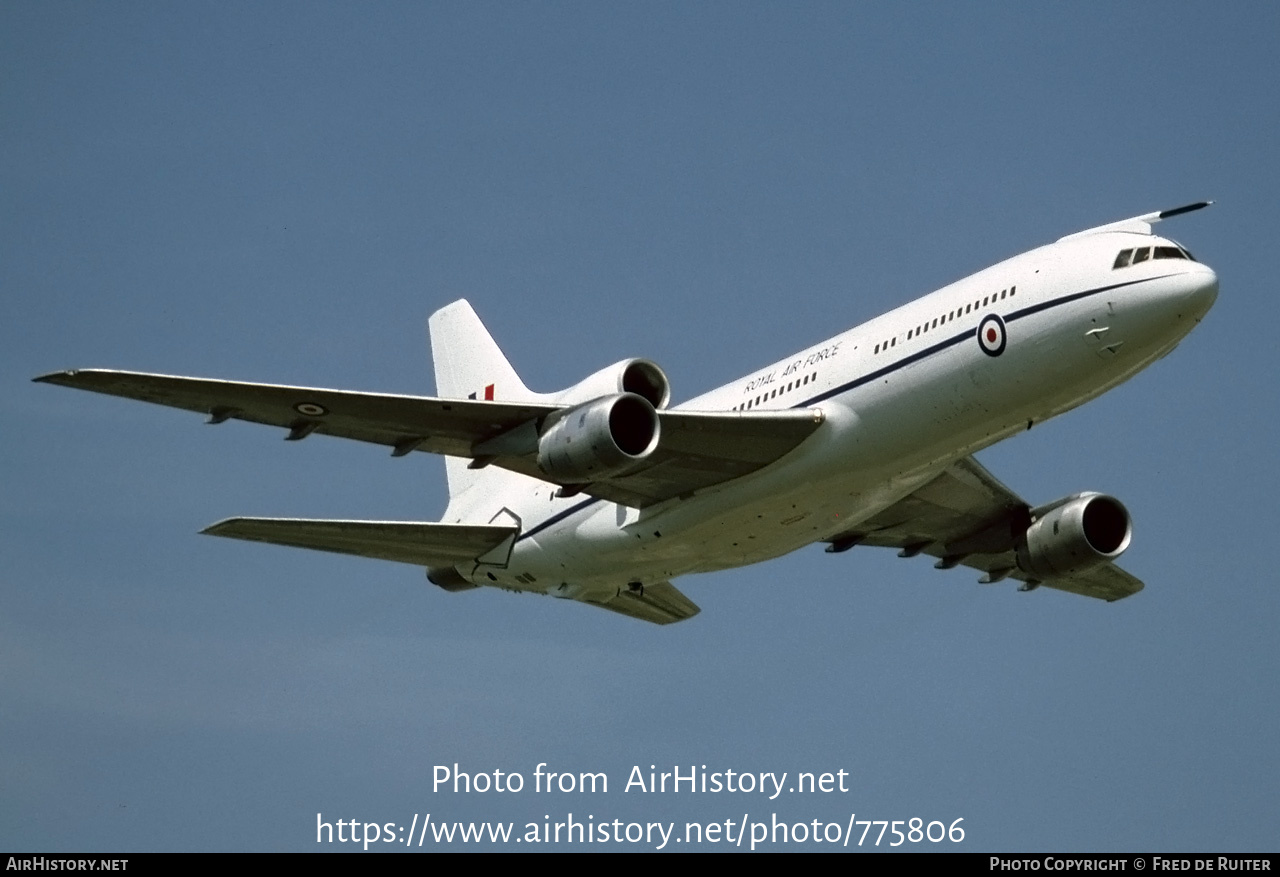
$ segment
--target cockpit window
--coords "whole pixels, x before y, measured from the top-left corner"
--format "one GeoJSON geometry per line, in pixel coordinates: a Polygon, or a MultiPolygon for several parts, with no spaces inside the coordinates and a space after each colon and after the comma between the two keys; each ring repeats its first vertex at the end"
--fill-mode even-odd
{"type": "Polygon", "coordinates": [[[1126,249],[1119,252],[1113,265],[1113,270],[1141,263],[1150,259],[1184,259],[1192,261],[1196,261],[1188,251],[1177,245],[1171,246],[1159,246],[1134,249],[1126,249]]]}

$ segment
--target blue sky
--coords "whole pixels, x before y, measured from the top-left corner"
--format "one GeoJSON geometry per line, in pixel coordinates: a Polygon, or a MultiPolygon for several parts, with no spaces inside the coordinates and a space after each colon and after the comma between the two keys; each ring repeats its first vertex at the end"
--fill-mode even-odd
{"type": "Polygon", "coordinates": [[[1271,850],[1276,843],[1277,611],[1276,303],[1266,240],[1278,221],[1276,6],[942,4],[52,4],[0,6],[0,378],[0,484],[0,848],[43,850],[315,850],[315,814],[382,823],[429,812],[442,819],[540,821],[570,812],[628,820],[759,818],[965,820],[965,850],[1271,850]],[[627,355],[655,359],[686,399],[1013,254],[1082,228],[1207,197],[1219,203],[1163,228],[1220,273],[1217,306],[1173,354],[1108,396],[981,454],[979,459],[1033,503],[1092,488],[1118,495],[1136,519],[1125,567],[1148,582],[1144,593],[1112,606],[1045,589],[1028,595],[869,549],[832,557],[815,547],[768,564],[678,582],[704,610],[694,621],[662,629],[559,601],[487,591],[447,595],[409,567],[198,537],[198,529],[232,514],[431,520],[445,503],[442,463],[329,439],[285,444],[275,431],[238,423],[210,430],[194,415],[30,383],[31,376],[70,367],[103,367],[407,393],[431,392],[426,315],[467,296],[531,388],[555,390],[627,355]],[[851,792],[800,799],[622,793],[632,765],[744,771],[849,771],[851,792]],[[611,792],[589,797],[432,793],[434,765],[468,769],[606,771],[611,792]]]}

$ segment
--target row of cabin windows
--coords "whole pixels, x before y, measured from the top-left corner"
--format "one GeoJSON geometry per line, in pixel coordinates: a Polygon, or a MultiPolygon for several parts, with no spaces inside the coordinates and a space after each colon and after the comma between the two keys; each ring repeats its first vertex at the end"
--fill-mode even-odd
{"type": "MultiPolygon", "coordinates": [[[[1016,295],[1016,285],[1006,290],[1002,290],[997,294],[993,294],[933,319],[922,324],[908,331],[904,340],[910,340],[936,328],[997,301],[1016,295]]],[[[874,346],[873,353],[877,354],[896,346],[896,337],[874,346]]]]}
{"type": "Polygon", "coordinates": [[[1113,265],[1113,270],[1141,263],[1153,259],[1184,259],[1196,261],[1189,251],[1177,246],[1149,246],[1135,249],[1127,249],[1120,251],[1113,265]]]}
{"type": "Polygon", "coordinates": [[[813,372],[782,387],[776,388],[734,407],[732,410],[737,411],[750,409],[791,390],[810,383],[816,380],[817,374],[813,372]]]}

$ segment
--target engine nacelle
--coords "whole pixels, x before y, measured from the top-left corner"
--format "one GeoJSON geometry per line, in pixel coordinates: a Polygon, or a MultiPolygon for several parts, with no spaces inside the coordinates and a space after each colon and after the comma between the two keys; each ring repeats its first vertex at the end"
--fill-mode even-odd
{"type": "Polygon", "coordinates": [[[554,401],[563,404],[574,404],[612,395],[630,393],[644,398],[656,409],[664,409],[669,402],[671,394],[669,380],[659,366],[647,359],[634,358],[621,361],[599,371],[570,388],[553,395],[554,401]]]}
{"type": "Polygon", "coordinates": [[[648,399],[633,393],[622,393],[596,399],[563,412],[538,439],[537,464],[550,478],[562,483],[583,484],[626,471],[652,453],[659,441],[660,423],[655,408],[648,399]]]}
{"type": "Polygon", "coordinates": [[[1024,573],[1044,581],[1065,577],[1114,560],[1127,549],[1132,536],[1131,519],[1125,507],[1115,498],[1097,493],[1086,493],[1070,497],[1050,506],[1028,529],[1024,538],[1017,546],[1017,563],[1024,573]]]}

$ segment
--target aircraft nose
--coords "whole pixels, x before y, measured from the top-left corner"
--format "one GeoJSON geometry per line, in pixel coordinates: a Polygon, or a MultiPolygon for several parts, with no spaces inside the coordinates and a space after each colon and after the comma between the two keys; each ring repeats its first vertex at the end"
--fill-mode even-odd
{"type": "Polygon", "coordinates": [[[1193,267],[1188,273],[1189,286],[1186,299],[1197,309],[1197,316],[1203,316],[1212,306],[1216,300],[1219,288],[1218,277],[1215,271],[1208,266],[1201,263],[1195,263],[1193,267]]]}

